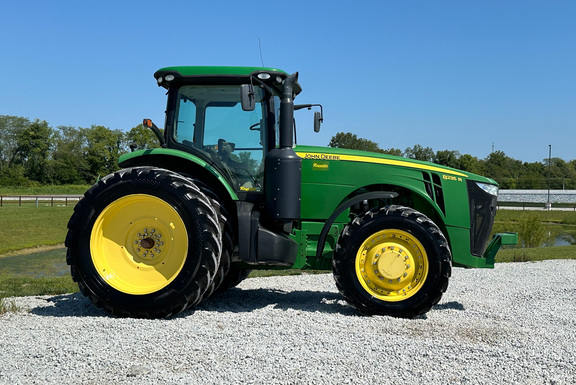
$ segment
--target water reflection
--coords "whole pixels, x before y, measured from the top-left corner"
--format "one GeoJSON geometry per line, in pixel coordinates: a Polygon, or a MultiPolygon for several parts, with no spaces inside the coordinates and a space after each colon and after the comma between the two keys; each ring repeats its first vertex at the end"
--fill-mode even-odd
{"type": "Polygon", "coordinates": [[[576,226],[548,225],[546,229],[548,237],[543,246],[559,246],[576,245],[576,226]]]}

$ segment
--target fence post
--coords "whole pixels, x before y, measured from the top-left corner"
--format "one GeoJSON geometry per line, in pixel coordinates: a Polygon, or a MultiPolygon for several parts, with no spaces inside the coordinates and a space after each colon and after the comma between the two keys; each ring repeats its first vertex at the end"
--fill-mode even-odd
{"type": "Polygon", "coordinates": [[[23,197],[19,196],[19,206],[21,206],[21,202],[22,198],[23,197]]]}

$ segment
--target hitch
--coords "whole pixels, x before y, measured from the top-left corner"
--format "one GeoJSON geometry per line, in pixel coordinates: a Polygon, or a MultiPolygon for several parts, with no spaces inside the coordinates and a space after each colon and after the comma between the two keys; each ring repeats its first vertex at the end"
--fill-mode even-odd
{"type": "Polygon", "coordinates": [[[486,265],[492,267],[494,266],[495,259],[495,255],[496,255],[501,246],[508,245],[516,245],[518,242],[518,237],[517,233],[496,233],[488,246],[484,252],[483,256],[486,260],[486,265]]]}

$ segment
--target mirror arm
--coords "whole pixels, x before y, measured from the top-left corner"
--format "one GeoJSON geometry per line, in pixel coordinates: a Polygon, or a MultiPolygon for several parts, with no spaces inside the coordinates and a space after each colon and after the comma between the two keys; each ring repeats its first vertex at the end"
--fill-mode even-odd
{"type": "Polygon", "coordinates": [[[298,110],[306,108],[306,109],[311,110],[312,107],[316,107],[315,106],[320,108],[320,122],[323,122],[323,108],[321,104],[301,104],[297,105],[294,105],[294,109],[295,111],[298,110]]]}
{"type": "Polygon", "coordinates": [[[143,126],[147,127],[152,130],[155,135],[158,139],[160,143],[161,147],[166,147],[166,144],[165,139],[158,127],[153,123],[151,119],[144,119],[143,122],[143,126]]]}
{"type": "Polygon", "coordinates": [[[323,109],[322,105],[318,104],[300,104],[298,105],[294,105],[294,110],[298,110],[306,108],[310,110],[314,107],[318,107],[320,108],[320,112],[316,111],[314,115],[314,130],[315,132],[319,132],[321,123],[323,123],[323,109]]]}

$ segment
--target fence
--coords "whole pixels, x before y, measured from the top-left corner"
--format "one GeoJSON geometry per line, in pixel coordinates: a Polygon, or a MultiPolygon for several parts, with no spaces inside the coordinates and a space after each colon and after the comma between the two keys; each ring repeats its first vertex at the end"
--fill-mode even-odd
{"type": "Polygon", "coordinates": [[[576,211],[576,190],[515,190],[503,189],[499,191],[498,200],[498,208],[525,210],[553,210],[576,211]]]}
{"type": "Polygon", "coordinates": [[[0,195],[0,207],[11,205],[16,205],[20,206],[27,205],[34,205],[37,207],[42,204],[43,205],[52,207],[57,206],[68,206],[68,204],[76,204],[81,199],[82,195],[0,195]]]}
{"type": "Polygon", "coordinates": [[[497,202],[497,209],[526,210],[538,210],[557,211],[555,210],[564,211],[576,211],[576,203],[551,203],[549,208],[545,204],[530,202],[497,202]]]}

